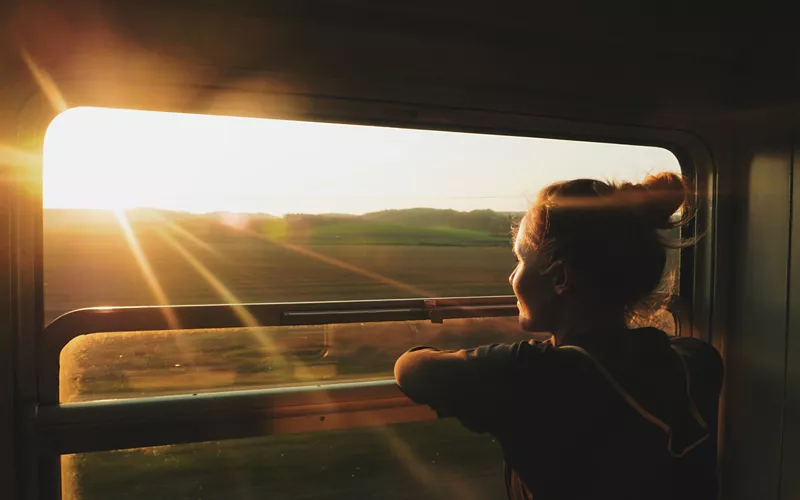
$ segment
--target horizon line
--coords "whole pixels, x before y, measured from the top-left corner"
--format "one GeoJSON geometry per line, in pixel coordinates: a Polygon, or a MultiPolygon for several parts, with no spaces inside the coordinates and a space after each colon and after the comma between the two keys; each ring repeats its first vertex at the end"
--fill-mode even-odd
{"type": "Polygon", "coordinates": [[[198,211],[163,208],[148,206],[139,206],[119,209],[111,208],[85,207],[43,207],[43,212],[50,211],[84,211],[113,213],[119,211],[127,212],[136,211],[155,211],[177,213],[197,216],[210,215],[257,215],[273,217],[278,219],[294,215],[334,216],[338,215],[355,217],[385,212],[395,212],[417,210],[426,210],[443,212],[448,211],[468,214],[474,212],[491,212],[501,214],[517,214],[526,212],[526,210],[512,211],[506,211],[487,208],[482,209],[462,210],[451,208],[418,207],[398,208],[390,208],[359,213],[339,212],[289,212],[279,215],[267,212],[226,210],[198,211]]]}

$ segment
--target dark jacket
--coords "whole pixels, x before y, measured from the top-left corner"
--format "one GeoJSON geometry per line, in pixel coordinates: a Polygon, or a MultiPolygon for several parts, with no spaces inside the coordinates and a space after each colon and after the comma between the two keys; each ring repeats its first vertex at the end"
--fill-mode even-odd
{"type": "Polygon", "coordinates": [[[714,500],[718,494],[716,453],[718,406],[723,371],[721,357],[711,345],[692,338],[673,338],[656,329],[644,328],[617,332],[601,332],[565,338],[561,346],[536,341],[490,345],[462,351],[441,351],[428,347],[417,347],[404,354],[395,365],[395,376],[399,386],[413,401],[431,406],[441,417],[455,417],[474,432],[487,432],[496,437],[504,451],[508,494],[510,499],[563,500],[571,499],[660,500],[714,500]]]}

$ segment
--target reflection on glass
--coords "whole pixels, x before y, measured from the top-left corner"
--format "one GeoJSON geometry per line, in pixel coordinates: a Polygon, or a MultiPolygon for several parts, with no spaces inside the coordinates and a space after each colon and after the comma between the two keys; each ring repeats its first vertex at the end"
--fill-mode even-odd
{"type": "Polygon", "coordinates": [[[355,499],[430,499],[501,500],[505,498],[501,448],[490,436],[471,434],[453,420],[439,421],[309,434],[299,434],[140,449],[70,455],[62,458],[63,493],[66,500],[101,500],[180,499],[227,500],[272,498],[289,500],[298,499],[346,500],[355,499]]]}
{"type": "Polygon", "coordinates": [[[243,388],[297,385],[311,383],[359,380],[392,377],[394,360],[407,349],[422,344],[454,349],[496,342],[513,342],[525,339],[515,318],[451,319],[439,325],[425,321],[381,323],[364,323],[247,329],[112,333],[78,337],[67,345],[61,355],[61,401],[69,401],[146,396],[243,388]]]}

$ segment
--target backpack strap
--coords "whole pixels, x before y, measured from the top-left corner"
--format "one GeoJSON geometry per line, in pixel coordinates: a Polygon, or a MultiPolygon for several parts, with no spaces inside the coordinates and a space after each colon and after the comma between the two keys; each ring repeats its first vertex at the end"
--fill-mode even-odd
{"type": "Polygon", "coordinates": [[[592,355],[582,347],[571,345],[559,346],[559,349],[569,349],[580,353],[592,361],[595,366],[606,379],[612,387],[626,402],[630,406],[646,420],[663,430],[668,436],[667,450],[672,458],[681,458],[708,439],[710,435],[707,424],[697,409],[690,392],[690,377],[688,368],[683,357],[679,352],[675,351],[681,361],[686,380],[686,387],[689,404],[689,409],[694,419],[706,433],[700,438],[679,451],[675,451],[672,446],[673,434],[672,428],[658,417],[648,411],[626,391],[603,365],[592,355]]]}

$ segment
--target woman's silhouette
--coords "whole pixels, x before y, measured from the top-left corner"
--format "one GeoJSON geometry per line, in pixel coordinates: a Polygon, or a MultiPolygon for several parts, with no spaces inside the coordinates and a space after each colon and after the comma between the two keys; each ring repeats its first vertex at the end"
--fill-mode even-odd
{"type": "Polygon", "coordinates": [[[496,437],[504,451],[508,497],[515,499],[607,499],[622,500],[697,499],[710,500],[717,497],[716,429],[723,368],[720,356],[713,347],[697,339],[671,337],[656,328],[631,328],[630,316],[636,305],[650,297],[662,281],[668,243],[659,232],[684,224],[689,213],[685,185],[676,174],[664,173],[647,178],[642,184],[611,184],[583,179],[554,184],[542,190],[518,228],[513,249],[519,262],[509,278],[518,301],[520,323],[524,331],[553,333],[549,342],[528,340],[506,345],[498,344],[457,351],[443,351],[430,347],[415,347],[400,357],[394,367],[397,384],[414,401],[431,406],[442,417],[455,417],[474,432],[488,432],[496,437]],[[672,221],[679,208],[684,207],[681,221],[672,221]]]}

